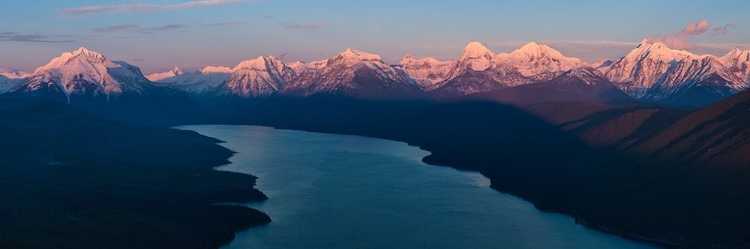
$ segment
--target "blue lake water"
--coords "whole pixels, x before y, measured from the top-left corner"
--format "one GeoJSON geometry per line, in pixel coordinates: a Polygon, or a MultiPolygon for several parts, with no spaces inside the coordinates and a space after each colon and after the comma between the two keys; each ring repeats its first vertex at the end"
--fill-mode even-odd
{"type": "Polygon", "coordinates": [[[268,225],[241,231],[232,243],[223,247],[227,249],[246,248],[480,248],[652,248],[652,246],[589,229],[575,223],[572,217],[559,214],[541,212],[522,199],[490,189],[489,180],[480,174],[424,164],[421,160],[427,152],[400,142],[356,136],[337,135],[285,130],[253,126],[202,125],[181,127],[226,141],[222,145],[239,153],[229,159],[232,163],[217,169],[254,175],[258,177],[256,187],[269,197],[268,201],[245,204],[269,214],[273,221],[268,225]]]}

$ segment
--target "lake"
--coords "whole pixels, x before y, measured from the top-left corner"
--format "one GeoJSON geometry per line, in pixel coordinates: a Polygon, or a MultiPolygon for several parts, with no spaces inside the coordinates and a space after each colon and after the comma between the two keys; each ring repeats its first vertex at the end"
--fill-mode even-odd
{"type": "Polygon", "coordinates": [[[420,159],[430,153],[404,143],[357,136],[324,134],[253,126],[203,125],[180,127],[225,141],[222,145],[237,152],[230,160],[231,164],[216,169],[249,174],[257,176],[257,187],[270,198],[265,202],[242,204],[266,212],[274,220],[268,225],[239,232],[235,240],[222,248],[228,249],[245,248],[462,248],[653,248],[653,246],[589,229],[574,222],[573,217],[539,211],[530,203],[519,198],[490,189],[490,181],[479,173],[423,164],[420,159]]]}

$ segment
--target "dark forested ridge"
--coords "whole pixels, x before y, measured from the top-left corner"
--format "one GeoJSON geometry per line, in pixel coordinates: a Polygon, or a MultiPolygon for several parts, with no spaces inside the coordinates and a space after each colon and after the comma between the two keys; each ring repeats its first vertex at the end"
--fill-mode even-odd
{"type": "Polygon", "coordinates": [[[219,141],[188,131],[126,124],[96,117],[61,103],[37,99],[0,97],[0,197],[0,248],[213,248],[232,239],[236,230],[269,222],[269,217],[259,211],[239,206],[216,206],[212,203],[264,200],[265,196],[253,188],[254,176],[215,171],[211,168],[226,163],[232,152],[218,145],[219,141]]]}

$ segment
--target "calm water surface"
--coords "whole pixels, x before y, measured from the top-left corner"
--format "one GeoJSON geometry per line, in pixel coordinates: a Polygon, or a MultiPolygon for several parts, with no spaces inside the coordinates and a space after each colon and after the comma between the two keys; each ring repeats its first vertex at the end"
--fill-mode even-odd
{"type": "Polygon", "coordinates": [[[226,141],[223,145],[237,152],[230,160],[230,164],[217,169],[250,174],[260,177],[256,187],[270,197],[268,201],[246,205],[266,212],[273,220],[269,225],[240,232],[232,243],[222,248],[477,248],[648,248],[652,246],[591,230],[576,224],[572,217],[538,211],[530,203],[511,195],[500,193],[489,188],[490,181],[478,173],[459,171],[450,168],[425,165],[420,159],[429,153],[403,143],[356,136],[334,135],[249,126],[206,125],[181,127],[226,141]]]}

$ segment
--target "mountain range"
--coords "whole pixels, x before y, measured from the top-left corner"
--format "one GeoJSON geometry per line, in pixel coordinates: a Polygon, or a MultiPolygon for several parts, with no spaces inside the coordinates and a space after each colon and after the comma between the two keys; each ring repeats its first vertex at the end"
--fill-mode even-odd
{"type": "Polygon", "coordinates": [[[30,74],[4,68],[0,76],[0,91],[46,97],[69,103],[96,98],[100,102],[108,102],[124,96],[144,96],[146,89],[172,89],[191,95],[231,96],[242,98],[252,98],[274,96],[304,97],[321,94],[371,98],[454,98],[472,94],[490,92],[495,90],[554,81],[561,76],[569,77],[582,74],[570,72],[587,72],[586,80],[614,86],[632,98],[643,102],[669,105],[686,108],[702,107],[746,89],[750,86],[750,51],[735,49],[721,57],[693,54],[687,51],[672,49],[660,42],[648,43],[644,41],[623,57],[592,64],[588,64],[576,58],[565,56],[547,45],[531,42],[509,53],[496,54],[477,41],[469,43],[455,61],[440,61],[430,57],[419,59],[407,54],[398,65],[388,65],[377,55],[350,48],[331,58],[323,61],[285,63],[272,56],[243,61],[231,68],[227,67],[208,66],[195,72],[185,72],[178,68],[165,72],[144,76],[137,67],[124,62],[110,61],[100,54],[84,48],[65,53],[30,74]]]}
{"type": "MultiPolygon", "coordinates": [[[[380,56],[353,49],[349,49],[328,60],[307,63],[299,62],[285,64],[272,57],[259,57],[254,60],[274,62],[264,64],[264,68],[251,74],[228,76],[237,72],[244,62],[234,68],[221,71],[226,77],[216,77],[212,80],[203,80],[203,84],[214,86],[222,92],[244,97],[268,96],[274,94],[296,96],[307,96],[319,93],[347,95],[356,95],[356,89],[365,89],[373,82],[382,87],[374,90],[387,92],[396,88],[403,96],[420,97],[429,96],[438,98],[455,97],[530,84],[548,82],[570,71],[583,69],[611,84],[634,99],[650,103],[658,103],[691,108],[702,107],[748,88],[750,77],[750,52],[735,49],[721,57],[709,55],[696,55],[687,51],[671,49],[662,43],[648,43],[644,41],[626,55],[618,59],[591,64],[586,63],[577,58],[567,57],[549,46],[532,42],[510,53],[495,54],[479,42],[471,42],[465,47],[461,56],[454,61],[440,61],[430,57],[419,59],[407,54],[398,65],[389,65],[381,60],[380,56]],[[257,82],[242,82],[249,77],[255,78],[257,82]],[[267,72],[286,72],[284,77],[267,72]],[[266,82],[270,87],[262,87],[258,82],[266,82]],[[585,69],[596,69],[596,73],[585,69]]],[[[181,75],[163,78],[162,74],[149,75],[149,78],[183,88],[192,83],[183,83],[181,75]]],[[[189,77],[208,77],[218,73],[205,69],[189,77]]],[[[370,88],[368,95],[377,94],[370,88]]]]}

